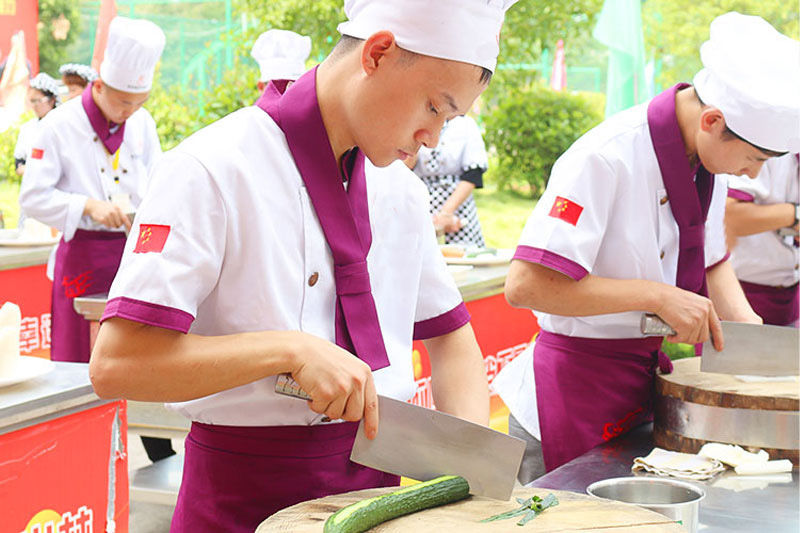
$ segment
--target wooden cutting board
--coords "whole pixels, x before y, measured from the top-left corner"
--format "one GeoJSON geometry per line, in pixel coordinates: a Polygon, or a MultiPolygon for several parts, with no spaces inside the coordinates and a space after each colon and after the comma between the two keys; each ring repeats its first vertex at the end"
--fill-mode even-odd
{"type": "MultiPolygon", "coordinates": [[[[545,489],[519,488],[514,491],[511,501],[505,502],[473,496],[461,501],[411,514],[384,523],[370,530],[375,533],[402,533],[446,532],[471,533],[509,531],[523,533],[527,531],[538,533],[584,531],[639,533],[672,532],[686,532],[683,528],[663,515],[639,507],[571,492],[545,489]],[[551,492],[557,496],[559,505],[549,509],[524,526],[518,527],[515,519],[483,523],[479,520],[519,507],[515,497],[528,498],[534,495],[544,497],[551,492]]],[[[392,492],[399,487],[390,487],[350,492],[304,502],[282,510],[262,522],[255,533],[280,532],[307,533],[321,533],[326,519],[334,512],[355,502],[378,495],[392,492]]]]}

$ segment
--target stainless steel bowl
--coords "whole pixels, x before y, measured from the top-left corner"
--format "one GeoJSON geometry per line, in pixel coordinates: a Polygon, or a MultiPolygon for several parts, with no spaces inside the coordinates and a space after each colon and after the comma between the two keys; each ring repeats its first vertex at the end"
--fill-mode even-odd
{"type": "Polygon", "coordinates": [[[662,514],[678,522],[690,533],[696,533],[698,525],[699,506],[701,501],[705,496],[705,491],[697,486],[682,481],[649,477],[624,477],[603,480],[593,483],[587,487],[587,493],[594,496],[631,504],[646,508],[662,514]]]}

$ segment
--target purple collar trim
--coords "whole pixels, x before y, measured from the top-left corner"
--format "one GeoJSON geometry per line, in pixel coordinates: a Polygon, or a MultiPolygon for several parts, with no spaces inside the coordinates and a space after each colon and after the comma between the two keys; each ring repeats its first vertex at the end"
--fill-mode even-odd
{"type": "Polygon", "coordinates": [[[316,93],[316,67],[302,76],[286,91],[286,81],[270,82],[256,105],[269,114],[285,134],[290,151],[306,187],[334,259],[334,273],[337,297],[336,314],[336,344],[354,353],[374,370],[390,366],[371,289],[366,259],[371,243],[364,154],[356,148],[342,156],[343,175],[331,149],[328,135],[321,116],[316,93]],[[350,182],[346,191],[342,184],[343,176],[350,182]]]}
{"type": "Polygon", "coordinates": [[[707,295],[704,252],[705,224],[712,196],[714,176],[701,165],[697,168],[692,168],[685,153],[685,148],[677,120],[675,99],[678,91],[690,85],[678,84],[656,96],[648,105],[647,116],[652,142],[670,203],[671,210],[679,228],[679,250],[676,286],[703,295],[707,295]]]}
{"type": "Polygon", "coordinates": [[[92,97],[93,82],[88,84],[82,94],[81,98],[82,104],[91,125],[96,134],[110,154],[115,154],[123,142],[125,126],[124,121],[114,133],[110,132],[109,122],[104,116],[92,97]]]}

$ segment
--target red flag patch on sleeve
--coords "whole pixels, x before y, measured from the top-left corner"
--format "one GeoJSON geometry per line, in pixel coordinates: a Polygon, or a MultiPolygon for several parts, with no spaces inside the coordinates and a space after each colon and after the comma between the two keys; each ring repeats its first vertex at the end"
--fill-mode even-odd
{"type": "Polygon", "coordinates": [[[557,196],[553,205],[549,213],[549,216],[562,220],[574,226],[576,226],[578,220],[584,208],[576,202],[557,196]]]}
{"type": "Polygon", "coordinates": [[[171,228],[170,226],[164,225],[141,224],[138,238],[133,253],[147,253],[149,252],[160,253],[163,249],[171,228]]]}
{"type": "Polygon", "coordinates": [[[33,148],[31,154],[31,158],[34,159],[41,159],[43,158],[44,150],[39,148],[33,148]]]}

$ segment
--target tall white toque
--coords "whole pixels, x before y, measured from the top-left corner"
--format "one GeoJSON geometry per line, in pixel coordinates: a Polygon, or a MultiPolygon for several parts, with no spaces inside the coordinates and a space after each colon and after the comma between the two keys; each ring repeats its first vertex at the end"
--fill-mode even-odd
{"type": "Polygon", "coordinates": [[[265,82],[272,80],[284,79],[295,80],[305,72],[305,63],[310,53],[312,44],[310,37],[300,35],[292,31],[276,29],[272,29],[263,33],[258,37],[251,50],[251,55],[259,65],[260,71],[260,81],[265,82]]]}
{"type": "Polygon", "coordinates": [[[148,92],[151,88],[155,68],[165,45],[165,34],[155,23],[141,19],[134,19],[117,16],[110,23],[106,50],[100,68],[100,77],[104,83],[117,90],[133,93],[148,92]]]}
{"type": "Polygon", "coordinates": [[[387,30],[393,33],[398,46],[406,50],[433,57],[463,62],[483,67],[494,72],[499,51],[500,32],[506,10],[518,0],[345,0],[344,11],[349,20],[338,25],[338,31],[343,35],[364,39],[379,31],[387,30]]]}
{"type": "Polygon", "coordinates": [[[704,103],[720,109],[730,130],[756,146],[778,152],[800,152],[800,42],[780,33],[762,18],[731,12],[717,17],[710,25],[710,39],[702,45],[700,51],[704,68],[695,75],[694,82],[695,91],[704,103]]]}

